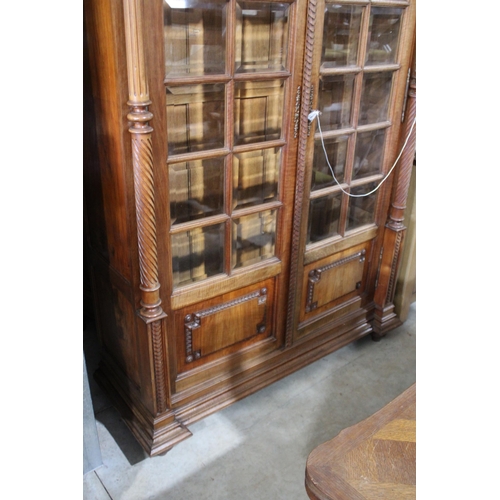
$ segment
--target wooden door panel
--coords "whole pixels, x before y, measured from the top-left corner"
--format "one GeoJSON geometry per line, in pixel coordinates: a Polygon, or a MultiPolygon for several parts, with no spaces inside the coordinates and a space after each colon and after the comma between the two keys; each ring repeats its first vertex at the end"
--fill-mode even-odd
{"type": "Polygon", "coordinates": [[[367,267],[367,256],[369,251],[370,241],[347,250],[335,254],[319,261],[314,262],[305,267],[303,286],[303,292],[304,300],[301,309],[301,321],[305,320],[335,306],[340,302],[348,300],[364,291],[364,284],[367,267]]]}
{"type": "Polygon", "coordinates": [[[223,295],[209,301],[205,301],[184,308],[176,313],[176,327],[179,346],[177,350],[179,373],[202,365],[228,355],[245,348],[267,337],[273,336],[273,313],[274,277],[272,279],[223,295]]]}
{"type": "Polygon", "coordinates": [[[196,359],[218,351],[224,348],[251,337],[266,330],[266,311],[267,291],[265,288],[233,300],[195,313],[191,317],[187,315],[185,326],[186,335],[192,335],[192,354],[188,355],[196,359]]]}

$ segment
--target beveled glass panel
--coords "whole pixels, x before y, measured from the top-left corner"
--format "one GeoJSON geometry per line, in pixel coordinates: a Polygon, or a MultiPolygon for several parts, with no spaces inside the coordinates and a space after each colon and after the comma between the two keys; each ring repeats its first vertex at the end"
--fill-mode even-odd
{"type": "Polygon", "coordinates": [[[396,59],[400,30],[403,9],[399,8],[381,7],[372,7],[370,17],[370,22],[366,60],[366,64],[381,64],[394,63],[396,59]]]}
{"type": "MultiPolygon", "coordinates": [[[[340,184],[344,181],[344,171],[347,153],[348,142],[349,136],[343,136],[326,139],[324,141],[329,163],[334,171],[335,177],[340,184]]],[[[316,190],[337,184],[334,179],[330,168],[328,165],[321,140],[316,140],[315,145],[313,167],[311,190],[316,190]]]]}
{"type": "Polygon", "coordinates": [[[171,155],[220,148],[224,147],[225,113],[225,84],[202,84],[176,87],[172,86],[166,88],[167,102],[168,153],[171,155]]]}
{"type": "Polygon", "coordinates": [[[313,243],[337,235],[339,230],[339,222],[341,209],[342,193],[337,191],[324,197],[316,198],[310,201],[308,225],[307,238],[307,244],[313,243]]]}
{"type": "Polygon", "coordinates": [[[380,173],[382,168],[383,152],[385,140],[386,129],[382,129],[373,131],[358,133],[356,142],[354,162],[352,176],[353,180],[380,173]]]}
{"type": "Polygon", "coordinates": [[[236,1],[236,31],[235,54],[235,73],[241,73],[263,71],[281,71],[286,69],[286,61],[288,45],[288,26],[289,4],[283,3],[272,3],[236,1]]]}
{"type": "Polygon", "coordinates": [[[322,51],[322,68],[332,68],[346,66],[353,66],[357,65],[358,44],[361,22],[361,17],[363,8],[359,6],[350,6],[327,3],[325,9],[324,27],[322,51]]]}
{"type": "Polygon", "coordinates": [[[242,208],[276,200],[278,196],[278,183],[281,160],[281,148],[272,148],[256,151],[234,154],[233,159],[233,208],[242,208]]]}
{"type": "Polygon", "coordinates": [[[388,112],[389,100],[391,92],[393,72],[381,72],[379,73],[364,73],[361,102],[360,112],[358,125],[371,124],[388,120],[388,112]]]}
{"type": "Polygon", "coordinates": [[[199,281],[223,272],[224,250],[224,223],[211,226],[193,229],[188,231],[171,235],[172,250],[173,282],[176,287],[199,281]]]}
{"type": "Polygon", "coordinates": [[[324,75],[320,76],[318,95],[319,101],[320,121],[322,131],[334,130],[351,126],[351,112],[354,84],[354,75],[349,74],[347,75],[330,76],[324,75]]]}
{"type": "Polygon", "coordinates": [[[262,212],[241,217],[233,220],[232,235],[232,268],[238,268],[248,266],[269,258],[275,256],[276,226],[277,210],[268,210],[262,212]]]}
{"type": "Polygon", "coordinates": [[[269,81],[235,82],[235,121],[234,125],[235,137],[235,144],[240,145],[279,139],[281,135],[283,104],[284,80],[277,79],[269,81]]]}
{"type": "MultiPolygon", "coordinates": [[[[378,190],[373,193],[364,197],[349,197],[349,203],[347,219],[347,230],[351,230],[364,225],[374,222],[375,208],[378,190]]],[[[377,183],[370,183],[365,185],[352,188],[351,190],[351,194],[356,195],[365,194],[370,192],[376,187],[377,183]]]]}
{"type": "Polygon", "coordinates": [[[167,0],[163,2],[164,12],[164,34],[166,75],[170,77],[190,75],[225,74],[226,22],[226,12],[227,0],[212,0],[208,2],[196,0],[167,0]]]}
{"type": "Polygon", "coordinates": [[[169,180],[171,224],[176,224],[222,213],[224,208],[224,158],[217,158],[178,163],[169,165],[169,180]]]}

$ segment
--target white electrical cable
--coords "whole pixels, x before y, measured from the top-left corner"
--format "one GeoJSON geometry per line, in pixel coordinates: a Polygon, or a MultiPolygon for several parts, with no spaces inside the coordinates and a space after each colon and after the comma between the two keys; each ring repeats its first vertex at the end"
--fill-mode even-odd
{"type": "Polygon", "coordinates": [[[320,112],[319,110],[314,110],[309,113],[308,118],[311,123],[316,117],[320,134],[323,149],[328,166],[336,183],[338,184],[342,192],[351,197],[364,197],[374,193],[383,183],[390,175],[396,166],[407,144],[413,130],[413,128],[416,122],[416,116],[411,126],[407,137],[402,147],[400,152],[393,165],[385,177],[381,181],[373,190],[369,192],[364,194],[356,195],[349,193],[344,190],[335,176],[334,171],[329,161],[325,145],[322,131],[319,118],[320,112]]]}

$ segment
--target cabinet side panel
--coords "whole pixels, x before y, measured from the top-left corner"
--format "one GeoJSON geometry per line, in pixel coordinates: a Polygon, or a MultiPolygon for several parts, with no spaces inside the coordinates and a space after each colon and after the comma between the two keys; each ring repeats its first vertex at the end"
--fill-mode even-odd
{"type": "Polygon", "coordinates": [[[96,323],[103,348],[101,375],[109,381],[108,390],[121,390],[127,399],[151,414],[155,413],[153,388],[152,343],[147,326],[136,319],[140,303],[138,247],[131,144],[127,114],[129,113],[123,6],[121,0],[84,0],[84,37],[85,41],[84,72],[84,130],[84,180],[87,238],[94,296],[96,323]]]}
{"type": "Polygon", "coordinates": [[[131,281],[131,271],[128,203],[127,194],[129,180],[128,175],[129,161],[125,152],[125,140],[131,141],[127,135],[127,99],[125,82],[126,74],[120,65],[124,62],[122,33],[114,19],[117,15],[115,2],[98,2],[94,0],[86,0],[84,4],[85,12],[85,33],[89,63],[85,66],[84,109],[86,120],[84,171],[84,186],[89,229],[89,241],[93,253],[97,253],[127,280],[131,281]]]}
{"type": "Polygon", "coordinates": [[[94,273],[97,315],[99,319],[100,330],[106,333],[101,337],[105,356],[112,358],[115,366],[139,389],[140,381],[138,377],[138,348],[133,330],[135,319],[135,312],[127,296],[115,285],[109,282],[105,277],[104,273],[94,273]]]}

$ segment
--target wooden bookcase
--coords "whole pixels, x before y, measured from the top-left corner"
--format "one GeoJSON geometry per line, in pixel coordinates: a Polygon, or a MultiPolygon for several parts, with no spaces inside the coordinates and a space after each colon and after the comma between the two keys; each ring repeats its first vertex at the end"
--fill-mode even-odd
{"type": "Polygon", "coordinates": [[[415,69],[411,75],[415,36],[415,2],[402,0],[293,0],[277,2],[254,0],[85,0],[85,166],[84,173],[86,246],[103,358],[96,376],[114,400],[137,439],[151,455],[164,452],[190,435],[189,424],[279,379],[368,333],[376,340],[401,322],[394,311],[394,290],[405,232],[403,217],[415,148],[415,69]],[[386,178],[406,138],[410,137],[394,171],[386,178]],[[318,119],[309,117],[311,110],[320,110],[318,119]],[[323,143],[335,176],[326,162],[323,143]]]}

